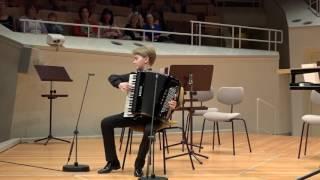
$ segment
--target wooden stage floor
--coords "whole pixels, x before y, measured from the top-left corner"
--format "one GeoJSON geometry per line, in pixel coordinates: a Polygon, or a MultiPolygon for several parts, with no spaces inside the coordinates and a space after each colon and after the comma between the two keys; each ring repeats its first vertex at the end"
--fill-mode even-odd
{"type": "MultiPolygon", "coordinates": [[[[307,156],[303,156],[299,161],[297,158],[297,150],[299,141],[299,137],[250,134],[251,141],[253,152],[249,153],[244,133],[238,133],[236,139],[236,155],[232,156],[232,147],[231,134],[227,132],[221,135],[222,144],[213,150],[211,145],[212,139],[212,134],[205,133],[203,154],[208,155],[209,159],[203,159],[202,165],[195,161],[195,170],[192,171],[188,156],[167,160],[167,177],[170,179],[195,179],[199,180],[224,179],[294,179],[318,168],[320,164],[320,140],[318,137],[310,138],[307,156]]],[[[86,173],[69,173],[61,171],[62,166],[66,163],[66,159],[69,149],[69,144],[52,141],[46,146],[40,144],[28,143],[20,144],[4,152],[0,153],[0,179],[36,180],[49,179],[77,179],[81,180],[102,179],[138,179],[133,177],[133,166],[141,136],[135,136],[133,140],[133,145],[132,154],[127,156],[126,166],[124,171],[118,170],[111,173],[102,175],[97,174],[97,170],[105,165],[105,161],[102,140],[101,138],[84,138],[79,141],[79,162],[90,165],[91,171],[86,173]]],[[[156,147],[155,167],[157,175],[163,175],[162,159],[162,155],[157,142],[156,147]]],[[[179,141],[180,134],[168,134],[170,144],[179,141]]],[[[170,155],[181,152],[181,146],[170,149],[170,155]]],[[[124,148],[118,154],[119,160],[122,161],[124,148]]],[[[200,133],[195,133],[195,142],[199,142],[200,133]]],[[[320,175],[314,177],[314,179],[320,179],[320,175]]],[[[119,137],[117,137],[116,141],[118,146],[119,137]]]]}

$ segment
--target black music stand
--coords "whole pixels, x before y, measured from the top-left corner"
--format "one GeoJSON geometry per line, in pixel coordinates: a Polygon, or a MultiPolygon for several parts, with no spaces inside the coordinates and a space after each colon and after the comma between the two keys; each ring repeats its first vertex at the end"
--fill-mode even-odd
{"type": "MultiPolygon", "coordinates": [[[[201,107],[199,108],[193,107],[193,95],[194,95],[196,91],[209,91],[211,87],[212,78],[213,70],[213,65],[171,65],[169,74],[179,80],[181,85],[184,89],[185,91],[189,91],[190,99],[190,106],[185,108],[183,103],[182,108],[178,109],[184,111],[185,110],[189,111],[189,122],[190,143],[190,147],[192,155],[193,155],[200,164],[203,163],[196,157],[199,156],[208,159],[208,157],[200,154],[193,151],[193,146],[198,146],[193,144],[193,118],[192,114],[194,110],[201,109],[208,109],[205,107],[201,107]]],[[[184,128],[184,113],[181,114],[183,114],[182,119],[182,125],[184,128]]]]}
{"type": "Polygon", "coordinates": [[[41,96],[49,99],[50,103],[49,128],[49,134],[47,137],[35,140],[34,142],[38,142],[44,140],[48,140],[43,144],[45,145],[52,139],[53,139],[69,143],[71,142],[69,141],[57,138],[52,135],[52,100],[57,98],[60,97],[68,97],[68,95],[66,94],[56,94],[56,90],[53,90],[53,81],[70,82],[72,81],[69,76],[64,67],[56,66],[39,65],[35,65],[35,68],[42,82],[43,81],[50,81],[50,90],[49,94],[42,94],[41,96]]]}

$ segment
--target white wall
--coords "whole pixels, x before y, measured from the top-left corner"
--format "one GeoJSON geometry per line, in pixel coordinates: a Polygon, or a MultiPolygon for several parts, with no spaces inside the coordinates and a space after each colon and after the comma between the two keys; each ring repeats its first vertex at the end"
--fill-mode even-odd
{"type": "MultiPolygon", "coordinates": [[[[291,68],[300,68],[302,63],[308,63],[320,61],[320,38],[318,35],[320,32],[320,27],[300,27],[298,28],[290,28],[289,31],[290,46],[291,68]]],[[[292,121],[292,130],[294,135],[299,135],[301,132],[301,127],[302,123],[301,118],[302,114],[311,113],[311,107],[310,103],[309,96],[310,91],[291,91],[291,99],[292,121]]],[[[313,112],[315,113],[319,111],[316,106],[313,106],[313,112]]],[[[300,79],[302,81],[301,76],[300,79]]]]}
{"type": "Polygon", "coordinates": [[[288,24],[289,27],[298,27],[315,26],[319,26],[320,24],[320,18],[315,15],[308,7],[308,3],[303,0],[277,0],[281,5],[285,11],[288,24]],[[306,25],[303,23],[311,21],[313,23],[306,25]],[[297,20],[298,19],[301,21],[296,22],[293,20],[297,20]]]}
{"type": "MultiPolygon", "coordinates": [[[[67,93],[70,97],[54,99],[53,116],[53,135],[58,136],[65,136],[72,135],[72,130],[78,114],[88,71],[97,74],[90,82],[81,120],[80,129],[81,135],[100,135],[100,122],[103,117],[123,111],[124,95],[106,82],[106,78],[112,73],[125,73],[133,70],[131,63],[131,50],[137,47],[134,41],[118,41],[124,44],[119,46],[113,44],[109,39],[92,39],[72,37],[66,37],[65,48],[61,48],[59,51],[46,45],[46,35],[23,34],[12,32],[4,32],[0,27],[0,32],[9,39],[18,44],[29,45],[33,47],[28,73],[18,74],[17,86],[11,137],[42,137],[48,135],[49,117],[49,100],[41,97],[41,95],[49,92],[49,82],[41,82],[33,66],[35,64],[42,64],[64,66],[74,81],[70,83],[55,82],[54,87],[58,93],[67,93]]],[[[279,116],[279,105],[288,106],[280,95],[282,95],[280,80],[277,71],[278,70],[279,56],[277,52],[224,48],[204,47],[161,43],[153,43],[158,52],[158,58],[155,69],[173,64],[213,64],[215,68],[213,82],[215,91],[222,86],[244,86],[246,95],[244,102],[236,110],[242,113],[247,120],[250,132],[290,133],[288,116],[279,116]],[[257,97],[269,103],[272,107],[260,104],[259,116],[257,116],[257,97]]],[[[217,107],[222,110],[228,109],[214,100],[207,103],[208,106],[217,107]]],[[[195,123],[195,130],[199,130],[202,122],[200,117],[195,123]]],[[[180,120],[181,113],[175,113],[175,119],[180,120]]],[[[222,128],[230,128],[223,125],[222,128]]]]}
{"type": "Polygon", "coordinates": [[[17,81],[18,68],[19,64],[20,47],[12,43],[8,43],[4,44],[4,40],[0,35],[0,55],[1,53],[0,62],[0,115],[1,113],[0,120],[0,142],[10,139],[10,133],[14,111],[15,93],[17,81]]]}
{"type": "MultiPolygon", "coordinates": [[[[63,50],[56,52],[54,49],[42,48],[39,50],[34,50],[35,56],[40,57],[40,61],[32,60],[43,64],[64,66],[67,70],[74,81],[70,83],[55,82],[54,87],[58,93],[65,93],[70,95],[66,98],[60,98],[54,101],[53,122],[53,131],[55,136],[63,136],[72,135],[72,130],[78,114],[88,72],[92,72],[96,74],[90,82],[84,107],[80,125],[80,131],[82,135],[100,135],[100,122],[103,117],[122,111],[124,104],[124,94],[119,91],[106,82],[106,77],[113,73],[125,73],[133,70],[131,63],[131,55],[127,54],[107,53],[100,53],[80,51],[63,50]]],[[[257,129],[256,106],[256,99],[260,98],[265,100],[272,104],[277,108],[279,107],[278,90],[278,56],[198,56],[186,56],[160,55],[155,65],[155,69],[173,64],[213,64],[215,68],[213,76],[214,89],[215,91],[222,86],[244,86],[246,95],[243,104],[234,110],[241,112],[247,120],[250,132],[255,132],[257,129]]],[[[46,136],[48,132],[49,101],[40,95],[49,92],[49,84],[46,82],[41,82],[32,65],[27,74],[19,74],[17,88],[15,107],[13,122],[12,137],[37,137],[46,136]]],[[[264,113],[264,117],[260,117],[260,123],[267,122],[267,126],[259,128],[269,132],[288,133],[287,124],[283,124],[283,120],[268,114],[269,108],[263,106],[260,113],[264,113]]],[[[222,110],[227,110],[227,108],[219,104],[214,100],[207,103],[208,106],[218,107],[222,110]]],[[[202,122],[201,118],[195,120],[195,130],[199,130],[202,122]]],[[[180,113],[176,113],[175,117],[180,122],[180,113]]]]}

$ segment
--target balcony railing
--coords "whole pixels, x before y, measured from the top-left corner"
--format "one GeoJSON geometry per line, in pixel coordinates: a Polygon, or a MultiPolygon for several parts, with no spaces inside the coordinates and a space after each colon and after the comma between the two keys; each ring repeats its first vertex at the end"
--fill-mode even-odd
{"type": "Polygon", "coordinates": [[[320,0],[307,0],[306,2],[308,3],[309,7],[309,8],[316,16],[320,16],[320,0]]]}
{"type": "Polygon", "coordinates": [[[148,40],[154,42],[155,40],[155,34],[159,34],[169,37],[173,35],[176,36],[182,36],[186,37],[189,41],[190,45],[194,45],[203,46],[204,44],[202,43],[203,39],[218,39],[231,42],[231,48],[247,48],[241,45],[245,42],[257,42],[266,44],[268,46],[267,50],[272,51],[277,51],[277,45],[282,44],[283,40],[282,30],[263,28],[253,27],[233,25],[228,24],[214,23],[205,22],[197,21],[191,21],[191,33],[187,33],[164,31],[160,31],[139,29],[116,27],[110,27],[98,25],[81,24],[73,23],[57,22],[37,20],[25,19],[19,19],[22,24],[21,32],[26,32],[26,22],[33,22],[36,26],[42,24],[55,24],[63,26],[75,26],[86,27],[88,30],[87,37],[90,38],[90,37],[101,38],[101,33],[103,29],[116,29],[122,31],[130,31],[139,32],[142,34],[141,38],[142,42],[147,40],[147,33],[151,33],[151,38],[148,40]],[[217,35],[207,34],[203,33],[202,29],[207,26],[221,29],[226,28],[231,30],[229,36],[221,34],[217,35]],[[254,38],[242,37],[241,35],[243,31],[247,31],[249,30],[261,31],[267,34],[267,39],[261,38],[254,38]],[[93,37],[91,32],[91,28],[97,28],[97,32],[93,37]],[[196,27],[197,31],[194,31],[196,27]]]}

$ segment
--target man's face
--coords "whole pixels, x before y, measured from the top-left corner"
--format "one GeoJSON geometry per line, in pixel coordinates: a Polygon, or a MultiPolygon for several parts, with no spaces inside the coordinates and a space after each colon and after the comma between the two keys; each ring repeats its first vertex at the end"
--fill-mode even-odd
{"type": "Polygon", "coordinates": [[[149,58],[147,57],[143,57],[140,55],[136,55],[138,54],[134,55],[133,59],[133,63],[136,67],[136,69],[141,70],[143,70],[148,63],[149,62],[149,58]]]}

